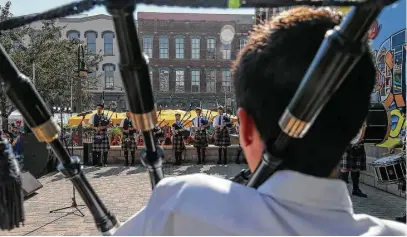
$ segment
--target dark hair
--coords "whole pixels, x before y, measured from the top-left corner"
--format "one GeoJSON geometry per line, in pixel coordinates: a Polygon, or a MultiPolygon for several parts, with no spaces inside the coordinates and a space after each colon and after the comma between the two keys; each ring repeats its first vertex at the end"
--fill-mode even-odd
{"type": "MultiPolygon", "coordinates": [[[[288,104],[291,100],[323,40],[327,30],[331,29],[342,20],[340,13],[324,8],[313,9],[308,7],[297,7],[282,13],[265,24],[256,26],[250,36],[247,44],[240,52],[232,68],[237,103],[239,107],[244,108],[253,119],[257,128],[269,152],[281,130],[278,125],[278,121],[288,104]]],[[[368,111],[370,95],[373,89],[375,74],[374,66],[369,52],[366,52],[348,76],[342,85],[323,109],[310,130],[304,138],[293,141],[285,151],[280,155],[285,161],[286,168],[315,176],[325,177],[329,175],[338,163],[347,145],[360,129],[368,111]]]]}
{"type": "Polygon", "coordinates": [[[97,106],[98,107],[99,106],[103,108],[104,108],[104,105],[102,103],[98,103],[97,106]]]}

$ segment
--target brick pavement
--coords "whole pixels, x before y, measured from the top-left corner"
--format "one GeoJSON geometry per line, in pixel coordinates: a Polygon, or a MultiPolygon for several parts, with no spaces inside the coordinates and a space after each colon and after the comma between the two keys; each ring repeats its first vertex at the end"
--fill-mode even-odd
{"type": "MultiPolygon", "coordinates": [[[[15,229],[10,232],[6,231],[0,232],[0,235],[93,235],[99,235],[96,229],[90,213],[85,207],[82,210],[86,217],[81,217],[74,215],[68,215],[60,213],[49,213],[49,211],[55,209],[71,205],[72,184],[61,177],[63,176],[57,173],[42,177],[39,181],[45,186],[36,192],[37,194],[25,201],[26,215],[26,222],[24,227],[15,229]]],[[[113,166],[104,168],[86,167],[84,170],[87,174],[88,179],[102,199],[109,210],[116,214],[120,221],[124,221],[134,214],[146,204],[151,193],[150,185],[148,175],[143,167],[139,166],[135,167],[129,167],[113,166]]],[[[370,196],[366,199],[354,197],[353,200],[356,214],[362,212],[382,218],[392,219],[396,216],[399,216],[405,207],[405,199],[376,189],[365,185],[361,185],[361,189],[370,196]]],[[[167,176],[181,175],[201,172],[226,177],[231,177],[243,168],[245,165],[239,165],[231,164],[226,166],[222,165],[186,165],[178,167],[169,165],[165,166],[164,171],[167,176]]],[[[78,204],[83,203],[80,197],[78,197],[78,204]]]]}

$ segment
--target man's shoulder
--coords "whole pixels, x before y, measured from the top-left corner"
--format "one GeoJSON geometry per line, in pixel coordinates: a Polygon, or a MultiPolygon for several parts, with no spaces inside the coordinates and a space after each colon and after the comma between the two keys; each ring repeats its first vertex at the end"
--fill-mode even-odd
{"type": "Polygon", "coordinates": [[[223,209],[236,208],[240,200],[245,200],[245,197],[249,197],[255,199],[260,197],[256,190],[233,182],[229,180],[204,174],[191,174],[193,175],[188,175],[166,178],[160,181],[153,193],[151,201],[152,200],[158,204],[162,204],[164,208],[172,212],[193,212],[199,209],[206,209],[206,211],[215,213],[219,211],[219,209],[212,209],[216,206],[222,206],[223,209]],[[217,204],[214,206],[214,201],[217,204]]]}

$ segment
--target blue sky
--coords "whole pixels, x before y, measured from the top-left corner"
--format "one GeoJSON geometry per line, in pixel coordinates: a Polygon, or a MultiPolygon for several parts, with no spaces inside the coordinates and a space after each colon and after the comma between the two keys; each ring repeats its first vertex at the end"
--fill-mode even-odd
{"type": "MultiPolygon", "coordinates": [[[[73,0],[11,0],[12,4],[11,12],[16,16],[28,14],[41,12],[45,10],[59,6],[68,3],[73,2],[73,0]]],[[[144,5],[138,7],[137,11],[144,12],[171,12],[180,13],[184,12],[193,13],[207,13],[230,14],[254,14],[254,9],[241,9],[237,10],[221,9],[193,9],[173,7],[159,7],[149,6],[144,5]]],[[[107,13],[104,7],[97,7],[92,10],[84,14],[92,15],[101,14],[107,14],[107,13]]],[[[4,0],[0,0],[0,5],[3,5],[8,1],[4,0]]]]}

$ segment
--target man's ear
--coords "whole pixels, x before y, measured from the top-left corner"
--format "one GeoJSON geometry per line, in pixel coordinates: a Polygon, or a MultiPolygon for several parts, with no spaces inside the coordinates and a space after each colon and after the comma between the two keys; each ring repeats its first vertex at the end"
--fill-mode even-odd
{"type": "Polygon", "coordinates": [[[239,129],[240,139],[241,146],[245,147],[250,145],[253,141],[253,132],[254,134],[256,128],[255,127],[254,122],[253,120],[243,108],[239,108],[237,112],[237,114],[239,118],[240,125],[239,129]]]}

